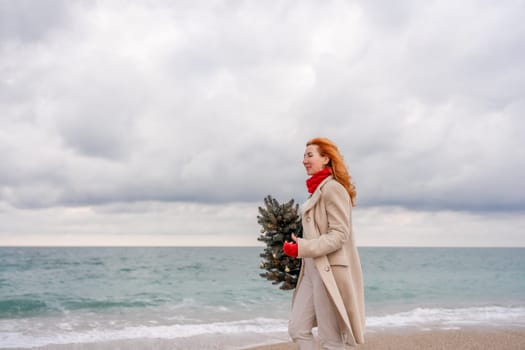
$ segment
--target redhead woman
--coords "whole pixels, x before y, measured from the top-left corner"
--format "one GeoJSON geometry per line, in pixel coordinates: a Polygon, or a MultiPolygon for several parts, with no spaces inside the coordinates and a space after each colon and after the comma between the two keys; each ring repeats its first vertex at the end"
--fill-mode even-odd
{"type": "Polygon", "coordinates": [[[318,341],[322,349],[343,350],[346,345],[353,346],[364,343],[365,315],[363,281],[359,256],[354,241],[351,217],[351,211],[355,203],[356,191],[342,156],[334,142],[324,138],[314,138],[307,143],[304,155],[303,164],[309,177],[306,182],[307,188],[310,195],[302,207],[303,239],[292,235],[293,242],[284,242],[283,251],[289,256],[302,258],[302,267],[292,301],[292,309],[289,325],[289,334],[301,350],[318,349],[312,331],[313,327],[318,326],[318,341]]]}

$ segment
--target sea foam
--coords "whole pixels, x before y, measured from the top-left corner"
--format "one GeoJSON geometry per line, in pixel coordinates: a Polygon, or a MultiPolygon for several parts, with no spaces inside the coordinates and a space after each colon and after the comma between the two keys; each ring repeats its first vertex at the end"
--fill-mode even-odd
{"type": "Polygon", "coordinates": [[[466,326],[492,326],[515,327],[525,327],[525,307],[520,307],[485,306],[485,307],[451,308],[417,308],[409,311],[377,316],[371,316],[367,318],[366,323],[367,327],[372,328],[394,328],[399,327],[434,328],[450,329],[451,328],[460,328],[466,326]]]}
{"type": "Polygon", "coordinates": [[[31,335],[21,332],[4,332],[0,333],[0,348],[29,348],[54,344],[92,343],[119,340],[129,340],[146,338],[153,339],[173,339],[218,334],[223,335],[227,334],[231,335],[250,334],[273,333],[281,333],[286,331],[287,321],[277,319],[258,318],[251,320],[246,320],[227,322],[219,322],[204,324],[182,324],[154,326],[141,326],[127,327],[120,329],[98,329],[48,334],[37,334],[31,335]]]}

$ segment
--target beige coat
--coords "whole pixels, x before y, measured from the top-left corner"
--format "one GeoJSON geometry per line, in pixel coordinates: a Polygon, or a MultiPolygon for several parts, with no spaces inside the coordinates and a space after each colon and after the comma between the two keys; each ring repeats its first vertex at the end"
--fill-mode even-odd
{"type": "MultiPolygon", "coordinates": [[[[351,346],[364,343],[365,317],[364,294],[362,272],[358,253],[354,241],[351,218],[351,207],[349,194],[341,184],[329,176],[318,187],[302,208],[303,239],[298,239],[298,253],[300,258],[314,258],[315,264],[328,291],[338,311],[341,327],[346,344],[351,346]]],[[[304,270],[304,265],[300,273],[297,286],[300,285],[304,270]]]]}

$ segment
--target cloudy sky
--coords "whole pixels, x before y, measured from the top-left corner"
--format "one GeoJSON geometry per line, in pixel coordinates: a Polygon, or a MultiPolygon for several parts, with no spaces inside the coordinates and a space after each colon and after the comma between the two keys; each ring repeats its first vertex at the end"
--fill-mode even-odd
{"type": "Polygon", "coordinates": [[[329,137],[339,145],[358,189],[358,205],[352,212],[358,245],[525,246],[525,3],[521,1],[404,1],[294,1],[122,1],[0,0],[0,245],[258,245],[257,209],[269,193],[281,201],[306,199],[305,173],[301,163],[306,140],[316,136],[329,137]]]}

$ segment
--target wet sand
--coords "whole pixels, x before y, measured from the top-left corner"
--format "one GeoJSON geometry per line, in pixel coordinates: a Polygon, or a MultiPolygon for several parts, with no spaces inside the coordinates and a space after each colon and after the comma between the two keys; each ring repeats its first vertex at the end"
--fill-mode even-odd
{"type": "MultiPolygon", "coordinates": [[[[478,329],[447,330],[417,331],[405,331],[394,332],[392,331],[371,333],[366,335],[366,344],[359,345],[354,349],[359,350],[420,350],[525,350],[525,328],[510,329],[488,328],[478,329]]],[[[290,342],[251,347],[244,350],[297,350],[298,348],[290,342]]]]}

